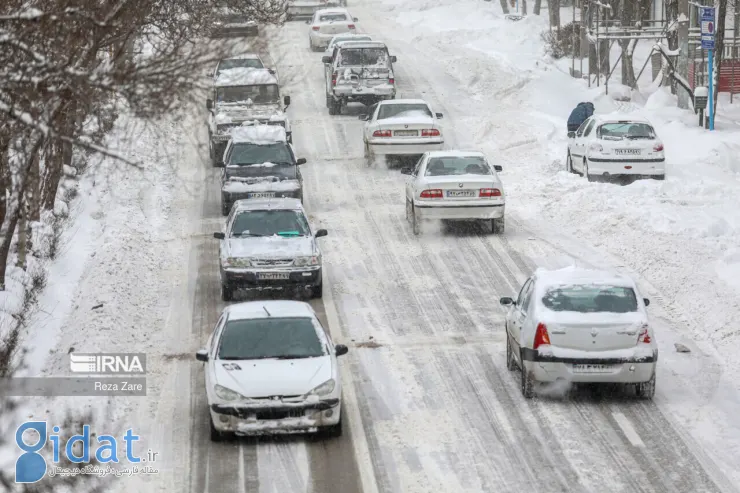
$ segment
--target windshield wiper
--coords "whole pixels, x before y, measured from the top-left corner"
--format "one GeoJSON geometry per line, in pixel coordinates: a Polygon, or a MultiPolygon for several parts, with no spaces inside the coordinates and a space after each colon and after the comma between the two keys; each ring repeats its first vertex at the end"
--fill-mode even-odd
{"type": "Polygon", "coordinates": [[[268,235],[260,234],[248,233],[244,232],[246,233],[232,234],[232,237],[264,237],[268,235]]]}
{"type": "Polygon", "coordinates": [[[276,356],[273,358],[282,360],[295,359],[299,359],[312,358],[322,356],[320,355],[285,355],[281,356],[276,356]]]}

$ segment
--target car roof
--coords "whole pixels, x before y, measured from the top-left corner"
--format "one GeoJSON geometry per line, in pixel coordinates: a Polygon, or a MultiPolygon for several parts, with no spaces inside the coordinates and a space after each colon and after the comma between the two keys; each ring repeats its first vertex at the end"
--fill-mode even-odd
{"type": "Polygon", "coordinates": [[[379,105],[384,105],[405,104],[423,104],[429,106],[429,105],[425,100],[419,99],[393,99],[391,100],[386,100],[379,102],[379,105]]]}
{"type": "Polygon", "coordinates": [[[231,138],[232,144],[247,143],[251,143],[259,145],[267,145],[280,142],[287,142],[287,137],[285,128],[280,125],[273,125],[259,124],[245,125],[245,121],[242,126],[236,127],[231,130],[231,138]]]}
{"type": "Polygon", "coordinates": [[[224,310],[224,312],[230,320],[239,320],[263,318],[276,317],[308,317],[315,318],[316,316],[314,311],[308,303],[299,301],[287,300],[265,300],[263,301],[257,301],[237,303],[227,306],[224,310]]]}
{"type": "Polygon", "coordinates": [[[652,125],[650,121],[643,117],[635,116],[629,117],[625,116],[607,115],[594,115],[594,119],[598,123],[643,123],[647,124],[652,125]]]}
{"type": "Polygon", "coordinates": [[[351,38],[364,37],[370,38],[370,40],[372,40],[372,36],[368,34],[362,34],[347,32],[349,33],[340,33],[333,36],[332,41],[336,40],[338,38],[347,38],[347,42],[351,41],[351,38]]]}
{"type": "Polygon", "coordinates": [[[619,286],[636,288],[636,284],[631,277],[608,270],[583,268],[574,266],[570,266],[559,269],[552,270],[541,268],[535,272],[535,281],[542,290],[552,287],[573,284],[598,284],[619,286]]]}
{"type": "Polygon", "coordinates": [[[339,44],[340,49],[349,48],[388,48],[384,42],[372,40],[368,41],[355,41],[347,40],[349,41],[344,41],[339,44]]]}
{"type": "Polygon", "coordinates": [[[228,60],[243,59],[260,59],[261,61],[261,57],[257,54],[253,53],[245,53],[243,54],[235,55],[222,58],[221,62],[222,61],[228,60]]]}
{"type": "Polygon", "coordinates": [[[280,198],[254,199],[242,199],[235,201],[237,211],[262,210],[268,209],[277,210],[300,210],[305,212],[300,199],[287,197],[280,198]]]}
{"type": "Polygon", "coordinates": [[[436,151],[428,151],[429,158],[454,157],[466,157],[479,156],[485,158],[485,154],[480,151],[451,150],[440,150],[436,151]]]}
{"type": "Polygon", "coordinates": [[[343,8],[328,8],[324,9],[320,9],[315,12],[317,14],[328,14],[343,13],[349,15],[350,15],[348,10],[343,8]]]}
{"type": "Polygon", "coordinates": [[[277,78],[266,68],[256,68],[240,67],[221,71],[215,82],[215,87],[220,87],[243,86],[247,85],[278,84],[277,78]]]}

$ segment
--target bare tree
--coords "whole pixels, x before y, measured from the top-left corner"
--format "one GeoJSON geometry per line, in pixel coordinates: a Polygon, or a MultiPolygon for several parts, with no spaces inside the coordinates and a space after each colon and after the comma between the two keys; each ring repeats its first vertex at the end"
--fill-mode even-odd
{"type": "MultiPolygon", "coordinates": [[[[718,0],[719,4],[717,10],[715,43],[714,58],[714,66],[713,68],[717,76],[714,80],[716,89],[713,94],[715,115],[717,106],[719,91],[719,76],[722,65],[725,45],[725,26],[728,7],[727,0],[718,0]]],[[[714,77],[714,74],[709,74],[709,77],[714,77]]]]}

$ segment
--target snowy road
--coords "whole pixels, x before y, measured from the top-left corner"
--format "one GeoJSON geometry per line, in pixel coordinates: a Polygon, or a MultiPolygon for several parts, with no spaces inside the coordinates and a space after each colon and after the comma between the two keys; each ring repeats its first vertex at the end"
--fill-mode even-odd
{"type": "MultiPolygon", "coordinates": [[[[365,493],[426,493],[434,491],[635,492],[689,493],[730,491],[718,469],[687,434],[664,412],[670,398],[661,393],[661,378],[669,375],[670,368],[659,368],[657,400],[647,403],[609,391],[597,393],[578,391],[568,399],[543,397],[525,402],[519,390],[519,373],[506,370],[502,311],[497,298],[514,294],[536,266],[556,267],[572,263],[572,257],[554,242],[531,231],[511,212],[504,237],[427,226],[420,237],[413,237],[404,217],[400,172],[366,166],[362,157],[361,127],[354,107],[341,116],[330,117],[325,106],[321,54],[308,51],[306,24],[295,22],[285,25],[270,50],[292,100],[291,114],[297,155],[309,159],[303,170],[306,188],[306,206],[315,225],[330,230],[322,241],[329,292],[326,296],[329,325],[336,342],[350,344],[350,352],[340,363],[353,375],[347,389],[345,435],[337,441],[317,442],[301,438],[218,444],[210,443],[201,365],[190,365],[189,430],[180,430],[190,441],[181,472],[190,479],[190,491],[365,493]]],[[[400,97],[423,97],[444,113],[448,144],[473,148],[480,139],[496,139],[495,131],[483,137],[469,122],[487,115],[474,101],[457,100],[461,88],[429,56],[395,39],[392,29],[375,18],[370,8],[353,8],[364,30],[386,40],[399,61],[396,66],[400,97]]],[[[217,171],[209,169],[203,208],[202,238],[195,242],[191,268],[195,270],[193,337],[203,343],[221,311],[217,269],[218,243],[207,236],[220,229],[217,171]]]]}

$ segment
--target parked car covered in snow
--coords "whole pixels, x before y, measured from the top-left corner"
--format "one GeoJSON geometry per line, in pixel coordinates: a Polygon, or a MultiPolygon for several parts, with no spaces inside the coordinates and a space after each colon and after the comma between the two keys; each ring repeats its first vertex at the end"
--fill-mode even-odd
{"type": "Polygon", "coordinates": [[[334,57],[334,53],[340,44],[341,43],[349,41],[372,41],[371,35],[351,33],[343,33],[333,37],[329,43],[323,55],[322,60],[325,66],[331,64],[331,61],[334,57]]]}
{"type": "Polygon", "coordinates": [[[341,114],[342,108],[350,102],[357,102],[370,106],[380,101],[396,98],[395,77],[392,64],[397,61],[396,56],[391,56],[385,44],[377,41],[348,41],[341,43],[334,53],[333,58],[326,56],[321,59],[325,64],[326,103],[330,115],[341,114]]]}
{"type": "Polygon", "coordinates": [[[221,72],[225,70],[237,69],[241,68],[246,69],[265,69],[267,68],[259,55],[254,53],[246,53],[227,57],[220,60],[214,70],[207,73],[208,76],[217,79],[221,72]]]}
{"type": "Polygon", "coordinates": [[[214,83],[211,96],[207,101],[207,107],[210,112],[208,124],[209,128],[210,157],[214,166],[223,164],[223,154],[232,130],[240,126],[243,122],[256,120],[263,124],[280,126],[284,129],[288,142],[292,142],[292,134],[290,122],[285,112],[290,103],[290,96],[285,96],[281,105],[281,96],[277,78],[269,69],[257,69],[240,67],[221,71],[214,83]]]}
{"type": "Polygon", "coordinates": [[[443,113],[435,113],[426,101],[419,99],[403,99],[382,101],[369,107],[367,113],[360,114],[359,119],[365,121],[363,132],[363,140],[366,159],[371,159],[376,155],[420,155],[427,151],[440,150],[444,147],[444,138],[439,120],[443,117],[443,113]]]}
{"type": "Polygon", "coordinates": [[[533,397],[536,383],[560,381],[582,383],[620,383],[634,385],[639,396],[650,399],[654,396],[658,348],[646,311],[650,300],[642,298],[634,281],[629,277],[606,271],[569,267],[557,270],[538,269],[523,285],[516,299],[504,296],[499,302],[508,309],[506,317],[507,363],[509,370],[521,369],[521,391],[526,398],[533,397]]]}
{"type": "Polygon", "coordinates": [[[245,15],[228,11],[223,9],[218,18],[214,23],[211,33],[211,38],[235,37],[250,36],[257,36],[259,30],[258,25],[255,21],[251,20],[245,15]]]}
{"type": "Polygon", "coordinates": [[[335,344],[309,304],[299,301],[271,300],[232,304],[224,309],[204,349],[197,351],[195,359],[205,363],[205,387],[210,425],[210,440],[219,442],[231,435],[262,435],[300,433],[319,433],[328,438],[342,436],[342,388],[337,358],[349,352],[347,346],[335,344]]]}
{"type": "Polygon", "coordinates": [[[650,122],[645,119],[612,117],[596,115],[589,117],[575,132],[568,132],[568,145],[566,161],[567,172],[580,174],[587,177],[588,181],[595,181],[601,178],[623,177],[665,179],[666,172],[664,146],[650,122]]]}
{"type": "Polygon", "coordinates": [[[308,17],[312,17],[316,11],[327,8],[334,7],[339,7],[346,6],[346,0],[288,0],[287,13],[287,19],[290,20],[294,18],[308,17]]]}
{"type": "Polygon", "coordinates": [[[309,46],[312,51],[319,51],[326,48],[334,36],[338,34],[350,32],[356,32],[356,23],[358,19],[353,17],[346,8],[328,8],[316,11],[312,18],[305,22],[310,25],[309,36],[309,46]]]}
{"type": "Polygon", "coordinates": [[[242,199],[254,199],[284,197],[292,197],[302,201],[303,197],[303,180],[298,166],[306,163],[306,159],[296,159],[292,146],[286,140],[285,130],[279,126],[260,124],[254,121],[252,125],[242,125],[231,130],[230,137],[224,155],[224,167],[222,173],[221,202],[223,215],[228,215],[235,201],[242,199]]]}

